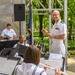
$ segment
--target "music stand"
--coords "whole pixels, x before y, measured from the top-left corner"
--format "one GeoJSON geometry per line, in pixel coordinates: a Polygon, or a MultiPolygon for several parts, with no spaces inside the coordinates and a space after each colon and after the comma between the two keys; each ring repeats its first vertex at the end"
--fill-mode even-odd
{"type": "Polygon", "coordinates": [[[27,47],[28,46],[20,45],[19,43],[19,47],[18,52],[20,56],[24,56],[25,51],[27,47]]]}
{"type": "Polygon", "coordinates": [[[10,40],[8,41],[0,41],[0,51],[4,48],[8,48],[13,47],[17,42],[18,44],[19,40],[10,40]]]}
{"type": "Polygon", "coordinates": [[[5,75],[12,75],[17,64],[19,63],[20,59],[21,58],[16,58],[10,59],[9,57],[9,59],[6,57],[4,57],[0,56],[0,68],[1,66],[0,70],[0,74],[5,75]]]}
{"type": "Polygon", "coordinates": [[[1,56],[9,56],[9,55],[13,49],[14,48],[4,48],[0,53],[1,56]]]}

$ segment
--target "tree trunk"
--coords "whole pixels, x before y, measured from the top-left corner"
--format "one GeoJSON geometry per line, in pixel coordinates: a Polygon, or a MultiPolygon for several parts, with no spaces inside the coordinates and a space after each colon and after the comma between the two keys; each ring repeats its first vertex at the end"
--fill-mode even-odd
{"type": "Polygon", "coordinates": [[[71,39],[72,31],[72,23],[70,22],[69,34],[68,35],[68,40],[73,40],[71,39]]]}
{"type": "Polygon", "coordinates": [[[40,22],[39,29],[39,36],[42,37],[43,37],[43,33],[41,32],[43,25],[43,15],[39,15],[39,24],[40,22]]]}

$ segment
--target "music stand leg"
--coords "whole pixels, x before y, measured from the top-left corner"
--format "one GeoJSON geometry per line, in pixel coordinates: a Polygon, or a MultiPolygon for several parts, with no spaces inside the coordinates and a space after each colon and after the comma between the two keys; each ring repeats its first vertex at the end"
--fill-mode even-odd
{"type": "Polygon", "coordinates": [[[19,29],[20,29],[19,33],[21,36],[21,21],[19,21],[19,29]]]}

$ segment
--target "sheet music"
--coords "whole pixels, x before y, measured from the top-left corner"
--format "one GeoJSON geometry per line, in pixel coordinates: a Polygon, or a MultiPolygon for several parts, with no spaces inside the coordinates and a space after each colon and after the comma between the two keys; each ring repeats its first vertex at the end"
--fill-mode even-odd
{"type": "MultiPolygon", "coordinates": [[[[61,69],[62,65],[63,59],[54,59],[50,58],[52,59],[49,58],[48,60],[43,59],[45,58],[40,58],[40,63],[47,64],[48,64],[52,67],[61,69]]],[[[55,71],[51,69],[47,69],[46,71],[47,75],[55,75],[55,71]]],[[[40,65],[38,66],[43,68],[44,66],[39,64],[40,65]]]]}
{"type": "Polygon", "coordinates": [[[52,59],[62,59],[62,55],[60,54],[50,53],[50,54],[49,58],[52,59]]]}
{"type": "Polygon", "coordinates": [[[17,60],[13,60],[1,57],[0,58],[0,73],[9,74],[7,75],[12,75],[13,72],[16,65],[17,65],[18,61],[17,60]]]}
{"type": "Polygon", "coordinates": [[[9,38],[11,38],[13,35],[10,33],[8,33],[5,35],[9,38]]]}

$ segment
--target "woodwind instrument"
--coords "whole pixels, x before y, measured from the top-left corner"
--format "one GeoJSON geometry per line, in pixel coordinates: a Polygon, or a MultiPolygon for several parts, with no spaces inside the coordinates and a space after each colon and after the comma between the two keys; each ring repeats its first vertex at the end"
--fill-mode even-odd
{"type": "MultiPolygon", "coordinates": [[[[55,68],[50,66],[48,66],[42,63],[39,64],[45,66],[50,69],[55,70],[55,68]]],[[[68,75],[70,74],[64,73],[66,72],[61,71],[61,74],[68,75]]]]}

